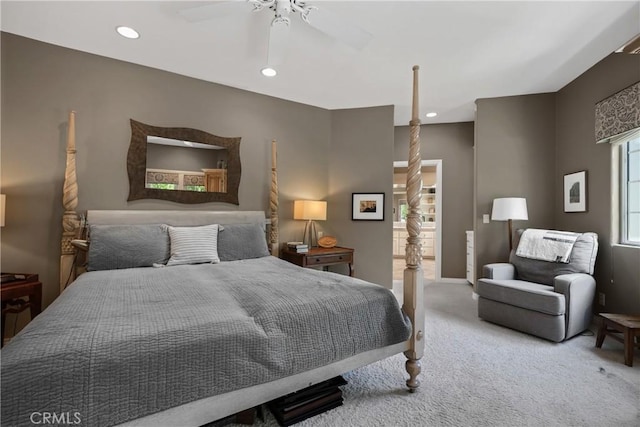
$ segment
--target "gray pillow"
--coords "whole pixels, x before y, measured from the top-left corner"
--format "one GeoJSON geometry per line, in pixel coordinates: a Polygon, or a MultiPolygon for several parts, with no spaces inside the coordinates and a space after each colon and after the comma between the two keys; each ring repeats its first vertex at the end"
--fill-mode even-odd
{"type": "Polygon", "coordinates": [[[141,225],[90,225],[89,230],[89,245],[87,270],[108,270],[141,267],[151,267],[154,263],[165,264],[170,257],[170,241],[167,226],[162,224],[145,224],[141,225]]]}
{"type": "Polygon", "coordinates": [[[270,255],[266,240],[265,230],[258,224],[229,224],[222,226],[218,234],[218,254],[221,261],[231,261],[256,258],[262,257],[270,255]]]}
{"type": "Polygon", "coordinates": [[[598,249],[598,237],[596,233],[590,232],[581,234],[575,242],[569,258],[569,263],[561,263],[542,261],[516,256],[516,249],[523,230],[518,230],[515,236],[514,243],[514,248],[511,252],[509,262],[514,265],[516,270],[518,279],[538,283],[545,284],[553,286],[553,281],[555,276],[563,274],[580,273],[593,274],[595,261],[598,249]]]}

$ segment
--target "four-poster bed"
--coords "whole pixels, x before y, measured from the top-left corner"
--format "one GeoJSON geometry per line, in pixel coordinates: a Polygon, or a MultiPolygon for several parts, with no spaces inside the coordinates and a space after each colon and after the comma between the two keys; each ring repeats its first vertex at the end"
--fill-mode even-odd
{"type": "MultiPolygon", "coordinates": [[[[419,240],[421,186],[418,105],[418,66],[413,68],[413,106],[407,189],[410,212],[407,219],[408,237],[402,314],[390,290],[354,278],[297,267],[278,259],[278,194],[275,140],[272,144],[270,207],[270,221],[265,221],[264,212],[228,211],[87,211],[88,225],[111,236],[109,227],[125,227],[150,226],[157,232],[167,226],[170,231],[221,224],[217,249],[236,227],[248,225],[263,227],[269,222],[267,249],[275,256],[240,257],[216,264],[181,265],[164,268],[108,268],[81,274],[49,308],[3,349],[3,363],[29,368],[43,362],[24,362],[25,351],[32,351],[43,334],[61,333],[59,340],[72,350],[44,351],[42,358],[55,358],[47,375],[55,384],[41,388],[62,395],[48,400],[53,408],[37,407],[50,411],[80,411],[89,424],[138,425],[202,425],[401,352],[406,355],[407,385],[410,392],[416,392],[424,343],[423,278],[419,240]],[[153,393],[127,400],[127,382],[136,381],[138,369],[150,383],[137,384],[139,393],[153,393]],[[219,335],[224,342],[229,336],[221,326],[244,330],[228,349],[209,339],[219,335]],[[85,414],[98,406],[90,393],[113,399],[99,405],[112,409],[106,414],[85,414]],[[142,300],[142,306],[126,306],[137,313],[132,317],[116,305],[142,300]],[[226,313],[221,323],[209,323],[210,311],[226,313]],[[71,311],[71,315],[59,319],[60,325],[51,326],[55,313],[71,311]],[[291,290],[308,281],[302,291],[309,299],[305,300],[291,290]],[[179,304],[192,304],[193,315],[181,313],[179,304]],[[237,346],[250,336],[252,341],[248,348],[237,346]],[[208,331],[205,338],[193,338],[198,330],[208,331]],[[237,361],[235,355],[249,353],[248,360],[237,361]],[[151,315],[156,310],[166,310],[166,317],[151,315]],[[132,346],[144,349],[143,356],[136,355],[132,346]],[[113,335],[114,342],[102,343],[106,335],[113,335]],[[292,348],[291,354],[279,354],[282,348],[292,348]],[[192,300],[182,299],[180,292],[191,295],[192,300]],[[81,408],[68,406],[76,398],[81,408]],[[90,324],[88,331],[74,321],[90,324]],[[133,329],[147,330],[142,338],[133,329]],[[240,310],[227,313],[236,303],[240,310]],[[214,295],[220,288],[229,293],[214,295]],[[73,395],[68,389],[80,387],[73,395]],[[204,390],[211,383],[214,391],[204,390]],[[80,298],[82,305],[72,303],[80,298]],[[165,292],[172,296],[163,300],[165,292]],[[127,363],[136,364],[135,371],[127,363]]],[[[64,194],[64,210],[60,283],[62,291],[76,275],[71,240],[79,236],[80,220],[76,213],[77,201],[75,162],[74,111],[70,114],[64,194]]],[[[24,412],[30,408],[17,393],[3,400],[3,420],[27,425],[24,412]]],[[[3,397],[21,380],[3,372],[3,397]]],[[[175,255],[172,240],[171,257],[175,255]]],[[[29,382],[23,387],[36,387],[29,382]]]]}

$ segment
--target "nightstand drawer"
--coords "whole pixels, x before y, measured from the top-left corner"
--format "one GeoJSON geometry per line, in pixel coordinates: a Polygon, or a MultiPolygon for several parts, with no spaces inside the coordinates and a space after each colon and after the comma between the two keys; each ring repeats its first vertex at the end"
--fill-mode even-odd
{"type": "Polygon", "coordinates": [[[349,270],[349,276],[353,276],[353,257],[354,250],[350,248],[340,247],[329,248],[311,247],[307,253],[298,253],[291,251],[286,248],[282,251],[281,256],[284,260],[303,267],[322,267],[326,271],[330,265],[341,264],[348,264],[349,270]]]}
{"type": "Polygon", "coordinates": [[[352,253],[345,253],[343,254],[317,255],[307,255],[307,265],[324,265],[336,263],[352,263],[352,253]]]}

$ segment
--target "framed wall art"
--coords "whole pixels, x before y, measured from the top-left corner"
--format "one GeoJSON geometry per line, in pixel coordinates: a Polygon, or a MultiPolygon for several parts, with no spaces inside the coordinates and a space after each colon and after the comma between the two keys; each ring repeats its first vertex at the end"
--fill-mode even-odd
{"type": "Polygon", "coordinates": [[[564,175],[564,212],[587,212],[587,171],[581,171],[564,175]]]}
{"type": "Polygon", "coordinates": [[[352,193],[352,220],[377,221],[384,221],[384,193],[352,193]]]}

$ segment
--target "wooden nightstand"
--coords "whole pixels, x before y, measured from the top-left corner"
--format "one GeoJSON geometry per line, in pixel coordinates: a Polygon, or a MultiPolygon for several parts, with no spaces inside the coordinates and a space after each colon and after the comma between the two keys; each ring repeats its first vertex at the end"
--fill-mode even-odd
{"type": "Polygon", "coordinates": [[[353,263],[354,249],[342,247],[324,248],[317,247],[310,248],[308,253],[297,253],[286,248],[281,252],[281,258],[294,264],[304,267],[310,267],[321,266],[326,270],[329,265],[344,264],[348,264],[349,268],[349,276],[353,276],[354,272],[353,263]]]}
{"type": "MultiPolygon", "coordinates": [[[[5,282],[1,284],[0,290],[1,298],[1,336],[0,347],[4,344],[6,314],[11,313],[20,313],[29,307],[32,320],[36,316],[41,313],[42,295],[42,285],[38,278],[38,274],[15,274],[20,279],[5,282]],[[28,302],[21,298],[28,297],[28,302]]],[[[7,273],[2,273],[3,276],[7,273]]]]}

